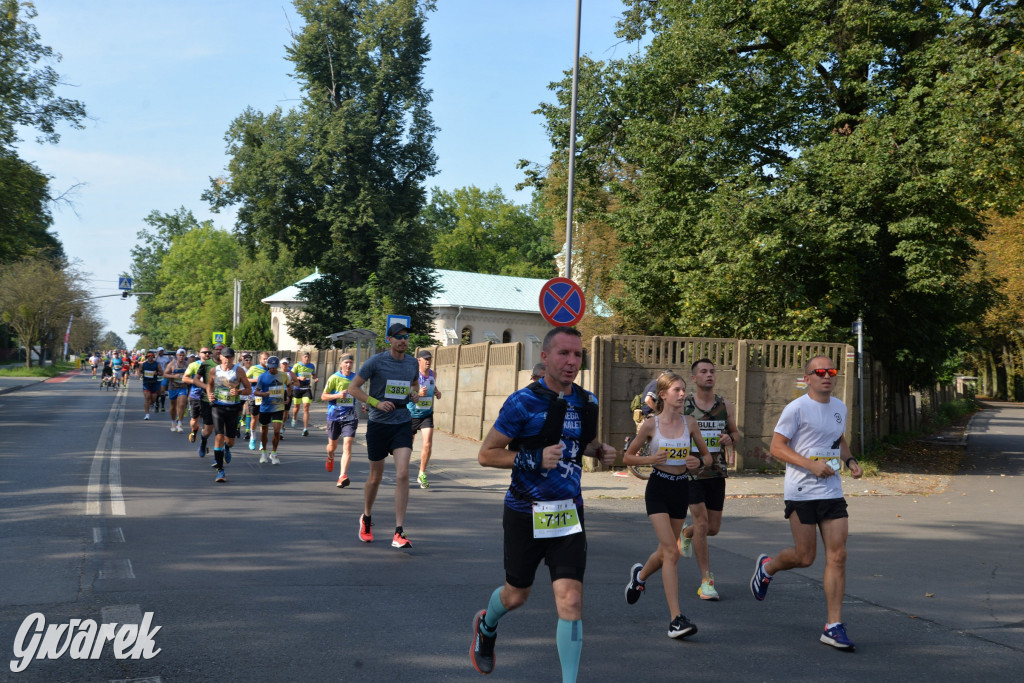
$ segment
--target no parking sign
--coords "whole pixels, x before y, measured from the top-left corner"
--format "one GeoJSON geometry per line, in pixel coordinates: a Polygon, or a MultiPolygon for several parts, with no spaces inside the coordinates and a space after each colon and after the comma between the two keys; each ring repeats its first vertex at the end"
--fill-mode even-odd
{"type": "Polygon", "coordinates": [[[558,277],[550,280],[542,286],[539,298],[540,311],[545,320],[550,324],[556,326],[572,326],[578,324],[583,317],[586,309],[585,297],[579,285],[570,279],[562,277],[558,277]]]}

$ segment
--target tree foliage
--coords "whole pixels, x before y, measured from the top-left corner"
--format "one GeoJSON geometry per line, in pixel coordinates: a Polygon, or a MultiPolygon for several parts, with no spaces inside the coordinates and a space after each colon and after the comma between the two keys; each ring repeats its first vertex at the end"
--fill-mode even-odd
{"type": "MultiPolygon", "coordinates": [[[[87,293],[82,276],[76,269],[64,263],[56,264],[46,259],[27,257],[0,267],[0,318],[12,331],[28,352],[36,346],[56,352],[58,344],[63,342],[63,336],[72,315],[79,317],[87,315],[85,308],[87,293]]],[[[31,366],[31,352],[26,354],[26,365],[31,366]]]]}
{"type": "Polygon", "coordinates": [[[984,316],[968,327],[975,343],[966,357],[966,365],[982,379],[981,390],[1002,399],[1021,400],[1024,396],[1024,272],[1021,267],[1024,262],[1024,211],[1012,216],[989,215],[989,229],[984,239],[978,243],[979,255],[975,265],[976,280],[993,282],[996,287],[997,305],[989,309],[984,316]]]}
{"type": "Polygon", "coordinates": [[[59,263],[63,258],[63,251],[55,235],[49,232],[52,221],[49,207],[52,200],[48,178],[39,168],[19,157],[16,150],[21,129],[35,129],[40,142],[56,143],[59,139],[58,125],[65,122],[79,129],[86,110],[80,102],[57,96],[55,90],[62,81],[50,63],[60,61],[60,56],[39,42],[40,35],[31,21],[37,14],[32,3],[15,0],[0,0],[0,263],[11,263],[24,256],[41,254],[59,263]]]}
{"type": "Polygon", "coordinates": [[[170,214],[153,211],[143,220],[152,229],[139,231],[137,244],[132,250],[132,272],[134,289],[143,292],[153,292],[153,296],[138,296],[132,334],[140,334],[140,345],[147,347],[184,345],[194,349],[209,341],[213,331],[230,331],[233,308],[234,279],[241,280],[241,324],[235,339],[244,339],[248,348],[268,349],[273,345],[268,307],[260,300],[302,277],[302,270],[292,265],[292,255],[286,248],[278,249],[275,261],[267,249],[248,255],[232,233],[215,228],[212,221],[198,221],[190,211],[183,207],[170,214]]]}
{"type": "Polygon", "coordinates": [[[40,36],[34,25],[29,22],[38,15],[33,4],[16,0],[0,0],[0,149],[11,149],[19,140],[18,127],[34,129],[39,132],[38,141],[55,143],[59,140],[58,125],[65,122],[79,129],[86,114],[83,104],[75,100],[57,96],[54,89],[61,84],[60,76],[48,62],[60,62],[60,56],[49,47],[39,43],[40,36]]]}
{"type": "Polygon", "coordinates": [[[553,255],[557,251],[551,239],[553,228],[551,220],[538,212],[536,206],[519,206],[507,200],[499,188],[483,191],[473,185],[448,192],[434,187],[429,205],[420,213],[420,220],[424,229],[431,235],[433,260],[436,267],[459,271],[526,277],[548,278],[556,276],[553,255]]]}
{"type": "MultiPolygon", "coordinates": [[[[605,215],[624,245],[619,270],[626,292],[613,301],[629,330],[695,335],[848,341],[850,323],[862,312],[873,355],[904,379],[930,383],[947,357],[966,343],[963,324],[979,317],[990,303],[988,284],[969,278],[976,240],[984,234],[983,212],[994,209],[1004,213],[1020,206],[1024,130],[1019,126],[1024,79],[1022,24],[1014,1],[893,3],[880,0],[738,3],[719,0],[652,2],[633,0],[620,26],[623,38],[650,40],[640,55],[601,66],[597,74],[607,89],[594,138],[582,147],[581,158],[593,155],[620,203],[605,215]]],[[[565,97],[546,112],[556,149],[567,148],[565,97]]]]}
{"type": "Polygon", "coordinates": [[[116,349],[126,349],[127,347],[125,341],[113,331],[108,331],[98,340],[98,349],[105,352],[106,351],[116,349]]]}
{"type": "Polygon", "coordinates": [[[64,256],[62,245],[50,229],[52,218],[49,207],[50,201],[49,179],[34,165],[24,161],[15,154],[0,150],[0,264],[9,263],[29,254],[37,254],[59,262],[64,256]]]}
{"type": "Polygon", "coordinates": [[[268,115],[248,109],[232,123],[226,136],[230,158],[227,177],[214,179],[204,196],[214,209],[237,206],[236,231],[249,250],[291,249],[297,265],[319,267],[323,277],[303,288],[306,315],[296,319],[291,331],[301,342],[322,345],[327,334],[354,326],[370,306],[370,274],[388,286],[396,313],[411,314],[415,326],[426,327],[431,317],[428,303],[435,287],[431,274],[428,237],[419,230],[416,218],[425,201],[423,182],[436,171],[432,146],[435,128],[427,107],[431,97],[421,78],[430,43],[424,31],[425,15],[434,2],[411,0],[295,0],[296,10],[306,23],[286,51],[305,94],[300,105],[286,112],[278,109],[268,115]]]}

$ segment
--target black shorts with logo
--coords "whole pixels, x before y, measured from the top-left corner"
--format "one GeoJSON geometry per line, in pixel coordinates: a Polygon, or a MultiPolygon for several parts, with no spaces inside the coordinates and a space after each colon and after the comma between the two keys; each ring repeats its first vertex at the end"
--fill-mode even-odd
{"type": "Polygon", "coordinates": [[[537,568],[542,559],[548,567],[551,581],[566,578],[582,582],[586,568],[587,546],[583,507],[577,504],[577,512],[584,531],[566,536],[538,539],[533,537],[533,513],[513,511],[505,505],[503,518],[504,540],[504,562],[507,583],[518,588],[528,588],[533,584],[537,568]]]}
{"type": "Polygon", "coordinates": [[[690,490],[691,480],[689,474],[670,474],[659,469],[653,468],[645,490],[645,506],[648,515],[663,513],[667,514],[672,519],[685,519],[690,501],[690,490]]]}

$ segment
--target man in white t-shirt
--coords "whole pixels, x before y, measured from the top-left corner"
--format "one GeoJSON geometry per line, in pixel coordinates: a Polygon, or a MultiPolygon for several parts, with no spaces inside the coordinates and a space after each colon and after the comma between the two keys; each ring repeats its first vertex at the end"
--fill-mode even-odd
{"type": "Polygon", "coordinates": [[[790,522],[795,545],[780,551],[773,559],[766,554],[759,555],[751,582],[751,591],[756,599],[763,601],[775,572],[810,566],[815,561],[817,533],[819,529],[825,547],[826,561],[823,584],[827,606],[827,620],[820,641],[840,649],[854,650],[854,643],[848,638],[841,616],[845,582],[846,543],[848,532],[848,514],[840,477],[841,464],[846,464],[855,479],[864,473],[845,440],[847,410],[842,401],[831,396],[837,371],[828,356],[816,356],[808,361],[805,370],[807,393],[786,406],[777,424],[771,445],[771,456],[787,464],[784,488],[785,516],[790,522]]]}

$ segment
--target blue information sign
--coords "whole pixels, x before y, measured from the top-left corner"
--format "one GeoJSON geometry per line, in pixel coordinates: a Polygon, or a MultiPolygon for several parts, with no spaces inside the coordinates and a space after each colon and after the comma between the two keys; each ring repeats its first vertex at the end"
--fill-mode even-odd
{"type": "Polygon", "coordinates": [[[118,277],[118,290],[131,290],[133,287],[133,282],[132,278],[128,277],[118,277]]]}

